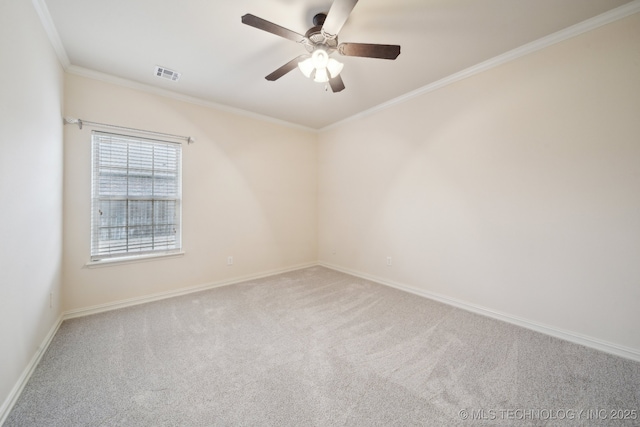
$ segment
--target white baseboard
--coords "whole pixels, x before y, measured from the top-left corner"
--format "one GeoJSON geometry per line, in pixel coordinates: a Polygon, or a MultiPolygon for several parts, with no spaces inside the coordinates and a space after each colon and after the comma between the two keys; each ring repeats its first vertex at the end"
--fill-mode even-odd
{"type": "Polygon", "coordinates": [[[272,270],[256,274],[238,277],[231,279],[204,284],[138,297],[77,309],[66,311],[63,314],[63,320],[71,319],[113,310],[146,303],[202,291],[219,287],[232,285],[243,282],[267,277],[318,265],[317,262],[299,264],[285,268],[272,270]]]}
{"type": "Polygon", "coordinates": [[[332,264],[320,261],[295,265],[287,268],[268,271],[259,274],[243,276],[228,280],[216,282],[135,298],[80,309],[72,310],[62,313],[54,324],[0,408],[0,426],[2,426],[59,328],[64,320],[80,317],[187,294],[262,278],[319,265],[328,268],[368,280],[475,313],[513,324],[548,335],[618,356],[640,362],[640,351],[594,338],[542,324],[518,317],[406,285],[332,264]]]}
{"type": "Polygon", "coordinates": [[[63,316],[60,315],[45,337],[42,343],[38,348],[7,397],[0,407],[0,426],[2,426],[6,420],[10,412],[15,404],[28,381],[45,353],[63,321],[63,316]]]}
{"type": "Polygon", "coordinates": [[[63,312],[59,317],[47,335],[7,397],[0,407],[0,426],[2,426],[41,359],[64,320],[90,315],[131,306],[137,305],[215,288],[267,277],[319,265],[315,262],[296,265],[281,269],[272,270],[252,275],[248,275],[227,280],[210,283],[141,297],[134,298],[63,312]]]}
{"type": "Polygon", "coordinates": [[[558,328],[540,323],[459,300],[385,279],[321,261],[318,265],[368,280],[449,305],[468,311],[526,328],[538,332],[588,347],[614,355],[640,362],[640,351],[638,350],[558,328]]]}

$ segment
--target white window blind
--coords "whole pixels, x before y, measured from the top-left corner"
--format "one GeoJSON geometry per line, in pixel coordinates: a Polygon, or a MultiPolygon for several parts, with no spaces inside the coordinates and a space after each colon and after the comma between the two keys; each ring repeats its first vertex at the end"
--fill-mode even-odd
{"type": "Polygon", "coordinates": [[[92,183],[91,260],[96,261],[109,258],[176,252],[181,251],[181,145],[171,142],[93,131],[92,136],[92,183]]]}

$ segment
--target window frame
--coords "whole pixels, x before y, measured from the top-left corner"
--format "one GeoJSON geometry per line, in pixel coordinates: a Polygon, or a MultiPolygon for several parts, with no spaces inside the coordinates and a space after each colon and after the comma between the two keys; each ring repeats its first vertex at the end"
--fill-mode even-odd
{"type": "Polygon", "coordinates": [[[182,144],[178,142],[141,136],[130,133],[117,133],[92,130],[91,135],[91,182],[90,253],[88,266],[105,265],[118,263],[142,261],[162,257],[173,257],[183,255],[182,234],[183,221],[182,214],[182,144]],[[121,170],[125,172],[126,178],[126,194],[121,194],[116,196],[99,194],[101,172],[108,168],[100,165],[100,153],[105,151],[100,144],[113,142],[126,143],[126,168],[121,170]],[[126,235],[125,250],[101,251],[100,242],[100,231],[107,226],[101,226],[101,202],[125,201],[125,224],[115,228],[124,228],[126,235]],[[144,169],[151,173],[152,191],[141,195],[129,195],[130,190],[131,170],[140,172],[140,168],[130,166],[131,146],[140,150],[145,146],[153,152],[151,156],[152,167],[144,169]],[[175,153],[175,166],[163,170],[176,174],[175,183],[175,193],[170,196],[159,196],[155,194],[156,174],[160,169],[155,166],[155,146],[168,151],[167,146],[177,146],[175,153]],[[151,241],[152,249],[141,250],[129,242],[130,231],[136,227],[151,227],[151,241]],[[130,202],[151,202],[151,213],[146,213],[151,221],[132,225],[130,202]],[[159,224],[155,215],[156,202],[168,202],[173,202],[174,223],[159,224]],[[156,227],[167,226],[173,226],[175,237],[172,244],[166,244],[159,249],[155,249],[156,227]]]}

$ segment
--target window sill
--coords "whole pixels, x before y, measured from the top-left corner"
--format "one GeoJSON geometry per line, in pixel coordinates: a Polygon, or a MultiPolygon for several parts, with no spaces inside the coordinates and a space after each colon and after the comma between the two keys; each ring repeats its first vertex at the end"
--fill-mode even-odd
{"type": "Polygon", "coordinates": [[[162,258],[176,258],[184,256],[186,252],[184,251],[177,252],[160,254],[152,254],[137,256],[131,256],[115,258],[110,258],[97,261],[90,261],[85,264],[85,267],[90,269],[117,265],[138,263],[152,261],[162,258]]]}

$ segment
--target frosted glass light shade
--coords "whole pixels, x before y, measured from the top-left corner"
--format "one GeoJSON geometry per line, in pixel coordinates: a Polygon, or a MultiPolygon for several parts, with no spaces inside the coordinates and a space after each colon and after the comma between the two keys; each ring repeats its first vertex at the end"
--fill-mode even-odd
{"type": "Polygon", "coordinates": [[[320,68],[316,70],[315,76],[314,80],[315,82],[324,83],[328,81],[329,80],[329,76],[326,68],[320,68]]]}
{"type": "Polygon", "coordinates": [[[307,78],[311,78],[311,74],[315,67],[314,68],[313,60],[310,58],[305,59],[305,60],[298,63],[298,66],[301,71],[307,78]]]}
{"type": "Polygon", "coordinates": [[[326,68],[328,63],[329,59],[328,53],[325,50],[318,48],[312,54],[311,58],[313,62],[314,67],[317,69],[326,68]]]}
{"type": "Polygon", "coordinates": [[[334,78],[338,76],[342,70],[344,66],[345,65],[332,58],[331,57],[328,61],[327,68],[332,78],[334,78]]]}

